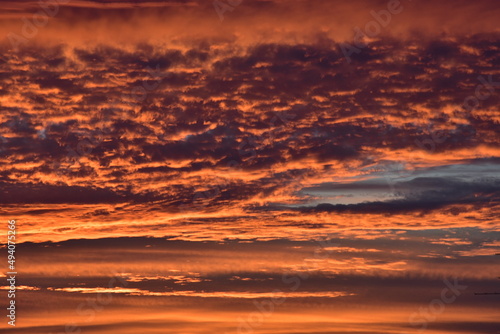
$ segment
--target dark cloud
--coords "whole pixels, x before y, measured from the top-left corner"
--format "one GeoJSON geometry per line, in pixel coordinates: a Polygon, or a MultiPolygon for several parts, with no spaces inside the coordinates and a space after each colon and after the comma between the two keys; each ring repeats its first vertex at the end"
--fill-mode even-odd
{"type": "MultiPolygon", "coordinates": [[[[356,204],[320,204],[313,208],[302,208],[302,212],[349,212],[362,214],[367,213],[397,213],[417,211],[418,212],[427,212],[445,207],[453,204],[464,205],[470,204],[478,206],[489,205],[500,202],[500,180],[496,179],[484,180],[479,180],[475,182],[465,182],[460,180],[432,177],[418,177],[410,181],[402,182],[395,182],[394,188],[401,190],[395,194],[404,198],[400,199],[384,201],[367,202],[356,204]]],[[[380,190],[388,186],[381,184],[369,184],[358,183],[356,184],[347,184],[324,186],[317,188],[324,191],[333,190],[364,190],[373,189],[380,190]]]]}
{"type": "MultiPolygon", "coordinates": [[[[451,103],[460,104],[473,93],[480,74],[495,67],[495,55],[487,53],[498,45],[498,35],[484,34],[458,40],[404,41],[391,39],[377,41],[364,51],[363,67],[345,65],[345,60],[333,40],[291,45],[271,43],[250,46],[243,53],[222,55],[212,47],[187,49],[163,49],[144,43],[130,50],[102,45],[95,48],[78,48],[71,50],[64,46],[45,48],[27,47],[18,51],[17,58],[27,60],[30,72],[3,72],[4,77],[23,76],[16,86],[8,88],[10,95],[16,90],[28,106],[38,112],[30,113],[22,109],[10,109],[1,123],[4,128],[3,153],[18,156],[17,161],[43,161],[47,163],[28,171],[15,168],[16,162],[5,168],[4,175],[27,175],[38,172],[58,178],[57,173],[70,177],[97,177],[108,167],[104,182],[119,183],[122,176],[130,175],[143,180],[153,171],[156,176],[190,178],[191,173],[208,171],[214,168],[236,167],[244,171],[273,170],[282,165],[312,159],[324,170],[336,163],[365,165],[377,159],[372,150],[422,150],[415,141],[425,142],[437,133],[445,138],[429,148],[433,154],[494,144],[496,123],[491,117],[467,115],[460,122],[440,110],[451,103]],[[419,108],[429,108],[434,114],[426,121],[419,108]],[[410,44],[412,49],[398,59],[397,53],[410,44]],[[469,51],[486,52],[481,60],[469,51]],[[241,109],[244,103],[253,104],[248,112],[241,109]],[[74,94],[82,96],[77,102],[70,102],[74,94]],[[74,52],[76,59],[64,57],[70,51],[74,52]],[[174,67],[198,68],[187,72],[174,67]],[[54,62],[56,66],[47,67],[47,62],[54,62]],[[172,168],[172,163],[183,164],[172,168]]],[[[322,205],[316,210],[375,212],[396,212],[437,209],[451,203],[475,203],[487,197],[471,198],[473,190],[468,185],[450,184],[451,190],[426,193],[392,202],[368,203],[355,206],[322,205]]],[[[235,186],[222,191],[210,201],[221,204],[275,191],[288,184],[277,178],[281,171],[243,185],[245,180],[230,181],[235,186]]],[[[163,195],[164,187],[154,190],[156,198],[177,198],[181,202],[190,202],[196,195],[197,181],[189,186],[182,186],[176,194],[163,195]]],[[[480,104],[484,109],[497,104],[499,97],[494,94],[480,104]]],[[[135,194],[151,196],[151,191],[135,189],[135,194]]],[[[2,65],[5,70],[14,66],[12,60],[2,65]]],[[[12,183],[13,190],[30,187],[12,183]]],[[[34,201],[37,196],[27,196],[24,202],[34,201]]],[[[403,186],[419,187],[416,181],[403,186]]],[[[96,196],[105,202],[109,196],[96,196]]]]}
{"type": "MultiPolygon", "coordinates": [[[[76,186],[59,186],[39,184],[10,184],[2,181],[1,186],[0,200],[1,204],[26,203],[111,203],[123,201],[126,197],[107,189],[91,188],[76,186]]],[[[33,214],[36,212],[30,212],[33,214]]]]}

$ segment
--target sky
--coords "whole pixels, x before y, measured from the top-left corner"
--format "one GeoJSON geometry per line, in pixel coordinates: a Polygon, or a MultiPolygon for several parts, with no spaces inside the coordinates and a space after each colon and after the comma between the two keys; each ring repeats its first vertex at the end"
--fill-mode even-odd
{"type": "MultiPolygon", "coordinates": [[[[1,333],[90,333],[139,333],[374,334],[385,333],[478,334],[500,333],[497,295],[474,294],[499,291],[500,264],[500,157],[499,136],[500,66],[500,2],[493,0],[400,0],[287,0],[145,1],[23,0],[0,2],[0,200],[2,253],[6,260],[7,221],[16,219],[17,247],[17,323],[14,329],[2,314],[1,333]]],[[[7,270],[2,268],[0,310],[7,308],[7,270]]]]}

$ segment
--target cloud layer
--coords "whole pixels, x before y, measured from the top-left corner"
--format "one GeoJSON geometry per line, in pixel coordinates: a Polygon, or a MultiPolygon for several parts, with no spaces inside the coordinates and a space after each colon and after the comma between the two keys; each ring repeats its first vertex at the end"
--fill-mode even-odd
{"type": "Polygon", "coordinates": [[[17,221],[19,280],[19,327],[4,333],[61,333],[67,325],[86,333],[293,333],[406,333],[427,326],[427,333],[492,333],[498,326],[495,296],[474,296],[474,292],[496,291],[498,270],[493,254],[499,253],[500,152],[499,148],[500,34],[498,1],[336,1],[296,0],[236,1],[73,1],[0,1],[0,49],[0,213],[17,221]],[[450,295],[450,284],[468,285],[436,317],[418,313],[450,295]]]}

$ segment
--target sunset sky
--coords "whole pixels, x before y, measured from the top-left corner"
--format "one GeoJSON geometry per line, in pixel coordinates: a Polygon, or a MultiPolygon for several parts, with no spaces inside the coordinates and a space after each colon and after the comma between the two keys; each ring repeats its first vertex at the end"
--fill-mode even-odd
{"type": "Polygon", "coordinates": [[[499,334],[499,295],[474,295],[500,291],[500,186],[500,3],[496,0],[351,0],[231,0],[155,1],[19,0],[0,2],[0,196],[2,259],[0,302],[1,333],[174,334],[252,333],[259,334],[412,334],[499,334]],[[18,310],[16,328],[6,324],[7,220],[17,221],[18,310]]]}

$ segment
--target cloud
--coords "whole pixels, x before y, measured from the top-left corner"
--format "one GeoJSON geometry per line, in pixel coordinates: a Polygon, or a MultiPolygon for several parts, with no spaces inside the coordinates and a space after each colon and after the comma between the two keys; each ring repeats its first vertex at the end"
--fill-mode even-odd
{"type": "MultiPolygon", "coordinates": [[[[498,202],[499,186],[499,180],[495,178],[487,180],[476,180],[469,182],[452,178],[428,177],[417,177],[407,181],[394,182],[393,187],[399,191],[395,195],[401,198],[383,201],[367,201],[355,204],[320,204],[313,208],[302,207],[302,211],[350,212],[362,214],[371,213],[396,213],[417,211],[426,212],[446,207],[454,204],[461,205],[473,204],[477,207],[482,206],[488,206],[492,203],[498,202]]],[[[381,179],[380,183],[368,182],[360,182],[349,184],[326,184],[304,189],[304,191],[319,192],[328,194],[329,192],[338,193],[363,190],[368,191],[374,191],[379,194],[387,188],[387,183],[381,179]]]]}
{"type": "Polygon", "coordinates": [[[473,331],[488,333],[499,324],[477,319],[493,318],[494,300],[479,299],[471,293],[495,290],[498,271],[493,253],[497,252],[499,187],[498,111],[499,7],[497,1],[401,1],[403,9],[374,36],[358,39],[354,33],[376,23],[373,13],[387,8],[387,1],[369,0],[342,1],[286,0],[244,1],[225,12],[222,23],[211,1],[72,1],[63,4],[42,24],[40,1],[0,1],[1,23],[0,100],[0,197],[3,216],[15,218],[21,243],[15,256],[22,271],[22,306],[17,333],[62,332],[69,322],[85,332],[156,333],[166,329],[180,333],[226,333],[238,330],[239,321],[254,313],[278,289],[288,297],[255,331],[270,333],[380,333],[408,331],[408,317],[441,296],[445,278],[458,278],[470,287],[451,305],[428,328],[444,332],[473,331]],[[341,43],[358,44],[359,50],[346,59],[341,43]],[[90,309],[81,307],[109,295],[113,302],[90,309]],[[320,247],[315,240],[326,235],[331,247],[320,247]],[[100,324],[92,323],[80,311],[97,316],[100,324]],[[108,286],[113,277],[125,284],[115,288],[108,286]]]}

